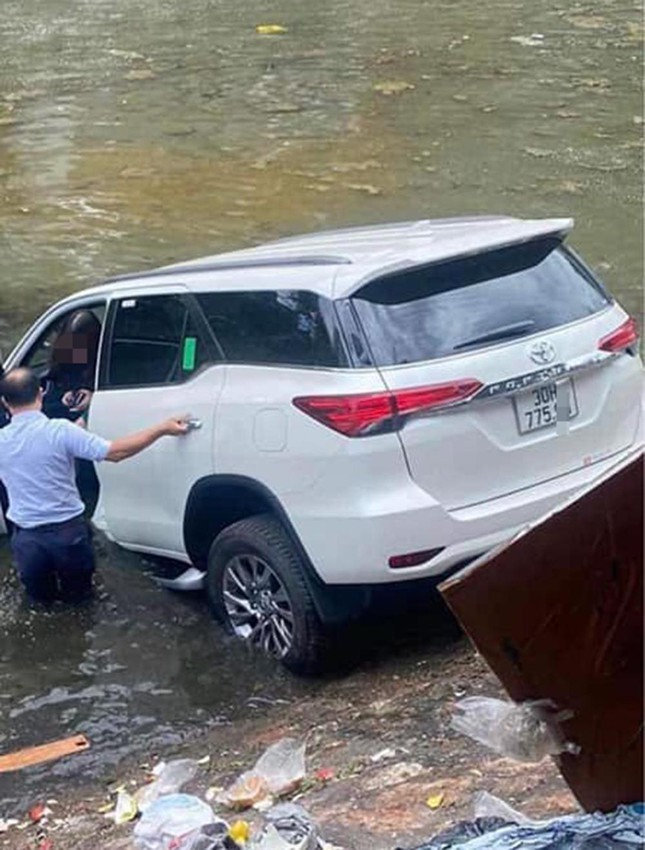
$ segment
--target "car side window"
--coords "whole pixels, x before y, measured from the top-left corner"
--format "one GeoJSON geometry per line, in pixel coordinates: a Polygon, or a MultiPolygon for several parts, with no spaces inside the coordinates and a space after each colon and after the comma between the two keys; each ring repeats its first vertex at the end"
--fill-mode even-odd
{"type": "Polygon", "coordinates": [[[120,299],[115,303],[106,374],[102,385],[108,388],[149,386],[178,383],[185,380],[209,360],[209,350],[183,297],[178,295],[158,295],[120,299]]]}
{"type": "Polygon", "coordinates": [[[345,367],[348,362],[334,306],[330,300],[309,291],[287,290],[204,293],[196,297],[227,361],[239,363],[324,367],[345,367]]]}
{"type": "Polygon", "coordinates": [[[79,307],[77,306],[54,319],[39,335],[19,364],[21,366],[29,367],[39,375],[44,375],[51,369],[55,343],[63,329],[68,323],[73,315],[80,312],[91,312],[99,323],[103,324],[105,312],[105,303],[79,307]]]}

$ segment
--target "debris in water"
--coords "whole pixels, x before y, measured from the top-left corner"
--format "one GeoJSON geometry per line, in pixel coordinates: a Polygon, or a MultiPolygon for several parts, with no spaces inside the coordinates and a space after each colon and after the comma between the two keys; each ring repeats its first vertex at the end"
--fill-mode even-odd
{"type": "Polygon", "coordinates": [[[604,17],[597,15],[572,15],[565,18],[568,22],[577,27],[585,29],[600,29],[606,26],[607,22],[604,17]]]}
{"type": "Polygon", "coordinates": [[[284,34],[288,32],[287,28],[281,25],[277,24],[260,24],[256,26],[256,32],[261,35],[279,35],[284,34]]]}
{"type": "Polygon", "coordinates": [[[525,47],[542,46],[544,45],[544,35],[539,33],[533,33],[528,36],[522,35],[510,37],[510,41],[525,47]]]}
{"type": "Polygon", "coordinates": [[[370,184],[347,184],[347,188],[351,189],[355,191],[363,192],[373,196],[382,194],[382,189],[378,187],[374,186],[370,184]]]}
{"type": "Polygon", "coordinates": [[[130,81],[138,81],[154,79],[156,75],[151,69],[147,69],[133,69],[128,72],[124,75],[124,79],[130,81]]]}
{"type": "Polygon", "coordinates": [[[416,88],[415,84],[402,80],[392,80],[376,83],[373,87],[374,91],[375,91],[386,96],[397,95],[406,91],[410,91],[416,88]]]}

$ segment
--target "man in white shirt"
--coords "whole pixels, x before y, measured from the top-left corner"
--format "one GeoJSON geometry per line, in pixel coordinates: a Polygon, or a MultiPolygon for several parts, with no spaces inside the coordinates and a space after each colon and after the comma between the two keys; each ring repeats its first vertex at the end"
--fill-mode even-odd
{"type": "Polygon", "coordinates": [[[94,559],[82,502],[75,481],[75,459],[117,462],[136,455],[164,436],[184,436],[190,428],[182,417],[167,420],[142,431],[110,442],[66,420],[47,418],[42,412],[42,392],[38,378],[30,369],[18,368],[7,373],[0,384],[0,397],[11,415],[11,423],[0,430],[0,477],[7,491],[9,506],[6,515],[14,526],[11,538],[11,548],[20,578],[29,596],[37,601],[50,602],[58,598],[73,602],[83,600],[91,594],[94,559]]]}

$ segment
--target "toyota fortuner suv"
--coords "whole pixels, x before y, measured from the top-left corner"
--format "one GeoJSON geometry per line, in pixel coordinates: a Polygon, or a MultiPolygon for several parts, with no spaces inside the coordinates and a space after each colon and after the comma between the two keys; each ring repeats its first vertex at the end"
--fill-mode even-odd
{"type": "Polygon", "coordinates": [[[184,440],[163,440],[125,465],[99,465],[100,499],[94,522],[123,548],[182,561],[206,587],[215,612],[229,630],[300,671],[315,669],[324,656],[329,629],[361,607],[373,586],[438,576],[484,553],[557,505],[621,458],[638,439],[642,377],[635,324],[565,241],[572,221],[484,217],[402,223],[319,233],[113,279],[56,303],[29,331],[7,360],[7,367],[23,364],[45,372],[54,336],[74,310],[92,310],[103,324],[88,426],[106,439],[135,431],[172,414],[190,413],[193,428],[184,440]]]}

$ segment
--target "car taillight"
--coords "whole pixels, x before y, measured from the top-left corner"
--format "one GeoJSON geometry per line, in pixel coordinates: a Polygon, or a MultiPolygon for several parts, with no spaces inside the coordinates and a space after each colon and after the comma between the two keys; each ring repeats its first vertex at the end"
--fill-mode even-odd
{"type": "Polygon", "coordinates": [[[424,387],[359,394],[299,397],[292,400],[296,407],[321,423],[349,437],[358,437],[397,429],[411,415],[439,409],[470,398],[484,385],[476,379],[463,379],[456,381],[424,387]]]}
{"type": "Polygon", "coordinates": [[[618,352],[630,347],[636,343],[638,339],[638,328],[636,322],[633,318],[630,318],[609,334],[601,338],[598,344],[599,349],[610,352],[618,352]]]}

